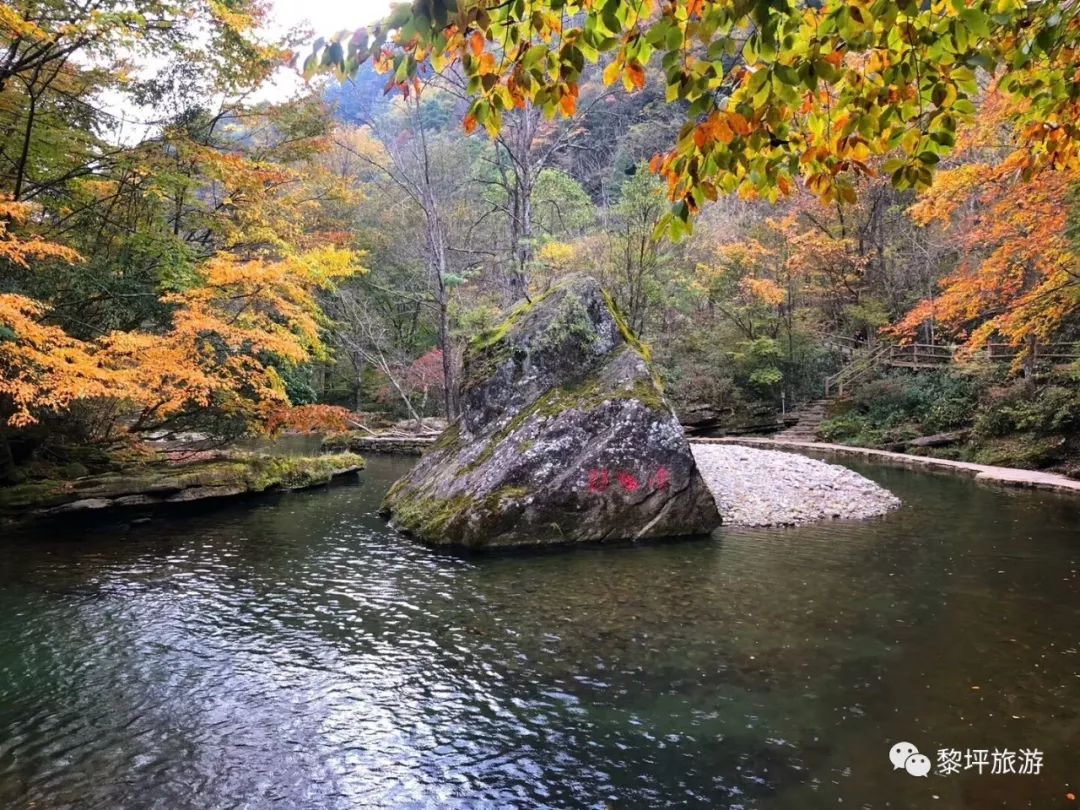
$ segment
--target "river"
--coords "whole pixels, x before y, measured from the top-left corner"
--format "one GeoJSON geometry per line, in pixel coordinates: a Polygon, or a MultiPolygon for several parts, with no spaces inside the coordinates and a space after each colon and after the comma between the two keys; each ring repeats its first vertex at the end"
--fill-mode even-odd
{"type": "Polygon", "coordinates": [[[880,520],[770,530],[725,528],[702,540],[484,556],[442,554],[397,536],[375,512],[382,493],[411,461],[373,456],[357,481],[319,490],[203,507],[42,526],[0,538],[0,806],[16,808],[453,807],[983,808],[1069,808],[1066,792],[1080,793],[1080,502],[1060,496],[990,489],[965,480],[887,468],[853,466],[901,496],[905,506],[880,520]],[[936,762],[938,749],[1039,751],[1038,774],[960,772],[915,778],[889,764],[889,747],[909,741],[936,762]]]}

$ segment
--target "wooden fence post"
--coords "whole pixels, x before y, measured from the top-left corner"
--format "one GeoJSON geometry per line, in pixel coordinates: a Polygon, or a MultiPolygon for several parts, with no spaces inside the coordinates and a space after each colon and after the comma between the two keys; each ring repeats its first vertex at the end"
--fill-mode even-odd
{"type": "Polygon", "coordinates": [[[1025,378],[1031,379],[1034,374],[1037,351],[1037,340],[1035,334],[1029,334],[1025,340],[1026,348],[1023,366],[1023,374],[1025,378]]]}

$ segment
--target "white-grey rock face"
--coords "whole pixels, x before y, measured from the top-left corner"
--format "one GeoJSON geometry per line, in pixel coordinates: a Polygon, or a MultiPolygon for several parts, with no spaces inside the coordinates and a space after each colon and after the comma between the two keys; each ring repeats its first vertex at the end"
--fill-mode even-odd
{"type": "Polygon", "coordinates": [[[700,473],[713,494],[725,525],[761,526],[794,525],[829,519],[864,519],[880,516],[898,507],[901,503],[898,498],[866,478],[844,467],[791,453],[729,445],[692,443],[691,448],[700,473]]]}

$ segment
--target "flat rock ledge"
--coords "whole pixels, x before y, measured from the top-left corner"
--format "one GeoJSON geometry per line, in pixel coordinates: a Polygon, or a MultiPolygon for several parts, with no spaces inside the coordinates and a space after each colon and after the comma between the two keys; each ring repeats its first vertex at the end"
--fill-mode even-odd
{"type": "Polygon", "coordinates": [[[187,502],[269,491],[297,490],[325,484],[339,476],[360,471],[364,466],[363,458],[350,452],[306,457],[283,457],[252,455],[240,455],[223,459],[176,465],[159,463],[143,465],[124,472],[87,476],[70,481],[38,481],[0,488],[0,521],[18,521],[35,517],[113,508],[187,502]]]}
{"type": "Polygon", "coordinates": [[[796,454],[741,446],[690,443],[701,476],[713,494],[725,525],[758,526],[791,526],[832,519],[856,520],[878,517],[900,506],[898,498],[866,478],[846,468],[796,454]]]}

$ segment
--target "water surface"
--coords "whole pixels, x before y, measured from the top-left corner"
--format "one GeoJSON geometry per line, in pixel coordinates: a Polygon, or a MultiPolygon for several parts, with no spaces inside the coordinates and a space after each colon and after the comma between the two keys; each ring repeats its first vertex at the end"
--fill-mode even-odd
{"type": "Polygon", "coordinates": [[[374,512],[382,493],[411,461],[376,457],[351,485],[203,508],[154,512],[154,519],[52,525],[0,539],[0,806],[36,808],[493,807],[967,808],[1068,807],[1080,775],[1080,504],[1063,497],[985,488],[964,480],[883,468],[859,468],[904,498],[905,507],[881,520],[777,530],[725,529],[698,541],[478,557],[441,554],[396,536],[374,512]],[[960,774],[917,779],[890,767],[887,749],[901,739],[935,757],[938,748],[1038,748],[1045,758],[1040,776],[960,774]]]}

